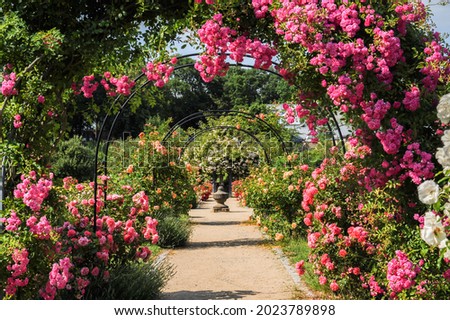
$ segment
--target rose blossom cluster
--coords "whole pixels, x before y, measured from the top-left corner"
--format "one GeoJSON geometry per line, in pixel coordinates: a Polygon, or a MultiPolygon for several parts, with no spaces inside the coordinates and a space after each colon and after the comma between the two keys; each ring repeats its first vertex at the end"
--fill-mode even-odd
{"type": "Polygon", "coordinates": [[[3,79],[0,90],[2,95],[7,96],[17,95],[19,91],[15,88],[16,82],[17,81],[16,74],[12,72],[8,74],[3,74],[3,79]]]}
{"type": "MultiPolygon", "coordinates": [[[[95,93],[101,84],[108,96],[114,97],[118,95],[126,96],[130,95],[132,90],[136,83],[129,78],[128,76],[124,75],[117,78],[112,76],[111,72],[107,71],[103,73],[103,77],[100,82],[96,81],[96,77],[93,75],[84,76],[83,81],[80,87],[75,83],[72,84],[72,89],[75,95],[78,95],[82,93],[84,97],[88,99],[93,98],[94,91],[95,93]]],[[[40,103],[42,103],[46,100],[40,98],[40,103]]]]}
{"type": "Polygon", "coordinates": [[[177,62],[177,58],[175,57],[170,60],[170,63],[167,64],[159,62],[157,63],[150,62],[141,70],[146,76],[148,80],[154,82],[155,86],[160,88],[164,86],[169,80],[170,76],[174,70],[174,66],[177,62]]]}
{"type": "Polygon", "coordinates": [[[405,92],[405,97],[402,102],[404,106],[407,110],[413,111],[417,110],[420,106],[420,89],[414,86],[410,89],[410,91],[405,92]]]}
{"type": "Polygon", "coordinates": [[[373,102],[373,100],[368,102],[365,101],[361,103],[361,107],[364,113],[361,117],[367,124],[371,130],[377,130],[381,127],[381,122],[391,107],[390,103],[381,99],[373,102]]]}
{"type": "Polygon", "coordinates": [[[16,114],[14,117],[13,124],[14,128],[18,129],[22,127],[23,123],[21,121],[22,119],[20,114],[16,114]]]}
{"type": "Polygon", "coordinates": [[[147,212],[149,209],[149,201],[148,197],[143,190],[140,192],[139,192],[132,197],[132,199],[137,209],[138,207],[138,213],[145,212],[147,212]]]}
{"type": "Polygon", "coordinates": [[[32,234],[36,235],[39,239],[49,239],[51,235],[52,230],[53,230],[51,225],[46,216],[40,217],[38,221],[38,218],[34,215],[27,219],[26,224],[32,234]]]}
{"type": "Polygon", "coordinates": [[[26,274],[29,261],[28,254],[29,256],[27,249],[14,249],[12,256],[13,264],[7,266],[7,270],[11,272],[11,276],[7,280],[7,284],[4,292],[8,295],[14,295],[19,287],[23,287],[27,285],[29,281],[28,277],[21,279],[20,277],[26,274]]]}
{"type": "Polygon", "coordinates": [[[406,150],[404,154],[400,160],[399,166],[403,173],[400,174],[399,179],[400,181],[404,181],[410,177],[411,181],[417,185],[421,183],[424,180],[433,178],[434,174],[434,169],[435,167],[432,161],[432,155],[420,149],[420,144],[416,142],[407,145],[406,150]]]}
{"type": "Polygon", "coordinates": [[[83,83],[80,90],[83,94],[85,98],[92,98],[93,96],[93,94],[97,89],[99,85],[99,83],[95,81],[95,76],[93,75],[83,76],[83,83]]]}
{"type": "Polygon", "coordinates": [[[406,35],[407,30],[406,28],[408,24],[425,19],[426,17],[426,10],[425,6],[423,2],[418,2],[414,4],[410,3],[402,4],[404,5],[399,5],[395,8],[395,12],[399,15],[399,19],[397,28],[402,35],[406,35]]]}
{"type": "Polygon", "coordinates": [[[398,153],[402,143],[403,126],[399,124],[395,118],[391,118],[390,123],[392,128],[385,131],[387,132],[378,131],[375,136],[379,139],[383,147],[384,151],[388,154],[394,155],[398,153]]]}
{"type": "Polygon", "coordinates": [[[287,123],[291,124],[294,123],[295,119],[295,116],[294,111],[288,104],[284,103],[283,106],[282,106],[285,111],[285,112],[284,116],[287,122],[287,123]]]}
{"type": "Polygon", "coordinates": [[[441,78],[448,81],[450,73],[450,68],[448,65],[448,56],[449,52],[447,48],[445,48],[439,43],[440,37],[438,33],[434,34],[436,39],[429,42],[428,46],[423,50],[426,56],[425,61],[425,65],[420,71],[424,77],[421,81],[426,88],[430,91],[434,91],[437,87],[439,83],[441,78]]]}
{"type": "Polygon", "coordinates": [[[11,209],[10,216],[7,218],[4,217],[0,218],[0,223],[6,223],[6,225],[5,230],[8,231],[13,232],[18,231],[18,229],[22,222],[15,211],[11,209]]]}
{"type": "Polygon", "coordinates": [[[55,263],[52,265],[52,269],[49,274],[49,280],[46,285],[44,289],[41,289],[39,293],[43,299],[48,300],[53,300],[57,294],[57,290],[70,289],[70,287],[67,287],[72,278],[74,277],[70,270],[74,266],[69,258],[65,257],[67,258],[60,259],[59,263],[55,263]]]}
{"type": "Polygon", "coordinates": [[[255,16],[259,19],[264,18],[269,11],[269,7],[272,3],[272,0],[252,0],[252,5],[254,9],[255,16]]]}
{"type": "Polygon", "coordinates": [[[227,57],[226,52],[230,52],[230,58],[239,63],[243,61],[245,55],[250,55],[254,60],[254,68],[267,69],[272,65],[272,58],[277,54],[276,50],[256,39],[254,40],[249,39],[242,35],[237,37],[237,31],[223,25],[223,18],[221,14],[216,14],[201,27],[197,32],[201,42],[206,45],[206,50],[205,54],[200,56],[198,61],[196,62],[195,67],[199,72],[205,82],[209,82],[213,80],[215,76],[225,76],[229,66],[227,62],[225,61],[227,57]]]}
{"type": "Polygon", "coordinates": [[[226,55],[213,56],[207,55],[203,55],[199,57],[199,60],[195,64],[195,69],[200,72],[201,78],[202,76],[203,81],[207,82],[211,82],[216,76],[225,76],[227,71],[228,71],[229,65],[226,61],[226,55]]]}
{"type": "Polygon", "coordinates": [[[158,222],[156,219],[150,217],[146,217],[145,219],[146,223],[145,227],[143,231],[143,235],[145,239],[149,240],[151,239],[153,244],[157,243],[159,239],[159,235],[156,228],[157,228],[158,222]]]}
{"type": "Polygon", "coordinates": [[[404,290],[408,289],[415,285],[415,281],[414,280],[417,276],[421,269],[420,264],[416,266],[409,260],[407,255],[403,252],[399,250],[396,251],[396,257],[389,262],[387,266],[387,279],[389,282],[389,287],[392,291],[392,297],[404,290]]]}
{"type": "MultiPolygon", "coordinates": [[[[363,282],[363,285],[361,285],[365,288],[369,288],[370,289],[370,293],[372,297],[377,297],[375,296],[381,295],[385,293],[385,291],[379,284],[375,279],[376,278],[372,275],[369,279],[367,283],[363,282]]],[[[364,278],[360,279],[363,280],[364,278]]]]}
{"type": "Polygon", "coordinates": [[[303,209],[307,212],[311,211],[310,207],[314,202],[314,198],[315,196],[319,191],[313,182],[307,181],[305,185],[305,187],[303,191],[303,199],[301,205],[303,209]]]}
{"type": "Polygon", "coordinates": [[[286,41],[301,44],[312,52],[314,44],[318,43],[322,40],[322,35],[310,22],[314,21],[317,25],[321,25],[325,28],[331,28],[324,14],[320,14],[321,9],[316,3],[312,3],[284,0],[281,4],[281,8],[273,9],[271,13],[275,21],[276,34],[283,35],[286,41]],[[311,47],[311,43],[309,39],[314,42],[311,47]]]}
{"type": "Polygon", "coordinates": [[[130,244],[131,243],[135,240],[138,239],[139,235],[133,226],[133,220],[127,220],[124,225],[124,241],[126,244],[130,244]]]}
{"type": "Polygon", "coordinates": [[[32,182],[36,180],[36,172],[32,171],[29,173],[29,177],[22,175],[21,178],[22,182],[18,184],[14,192],[14,197],[18,199],[22,199],[24,204],[28,207],[35,212],[40,211],[42,203],[48,196],[53,184],[52,179],[52,174],[49,179],[41,178],[35,183],[32,182]]]}
{"type": "Polygon", "coordinates": [[[135,82],[131,80],[128,76],[123,76],[119,78],[113,77],[110,72],[104,72],[104,79],[101,80],[100,83],[103,87],[109,96],[116,96],[117,94],[127,96],[131,94],[131,89],[135,86],[135,82]]]}

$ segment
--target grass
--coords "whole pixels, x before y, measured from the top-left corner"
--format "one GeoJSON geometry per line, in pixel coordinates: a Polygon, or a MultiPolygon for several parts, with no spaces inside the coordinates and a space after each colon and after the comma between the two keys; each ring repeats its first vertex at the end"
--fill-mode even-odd
{"type": "Polygon", "coordinates": [[[152,253],[152,256],[151,256],[153,259],[159,255],[159,254],[163,252],[163,250],[160,246],[153,244],[147,244],[146,246],[149,248],[152,253]]]}
{"type": "MultiPolygon", "coordinates": [[[[308,258],[310,250],[307,243],[306,239],[289,239],[291,240],[284,241],[280,243],[282,249],[284,253],[288,258],[293,265],[297,262],[301,260],[308,262],[308,258]]],[[[308,288],[316,294],[319,299],[335,299],[327,288],[319,284],[317,275],[315,275],[312,265],[308,263],[305,263],[305,274],[301,276],[301,278],[308,288]]]]}

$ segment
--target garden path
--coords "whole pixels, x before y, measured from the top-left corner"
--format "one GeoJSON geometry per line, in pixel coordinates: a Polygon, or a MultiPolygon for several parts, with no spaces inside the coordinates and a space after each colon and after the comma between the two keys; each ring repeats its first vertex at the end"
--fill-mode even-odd
{"type": "Polygon", "coordinates": [[[252,213],[251,209],[240,206],[234,198],[228,199],[226,203],[230,208],[230,212],[212,213],[212,207],[215,202],[212,198],[200,204],[199,208],[190,210],[190,217],[193,224],[193,234],[186,247],[169,250],[165,259],[174,267],[175,274],[169,281],[164,289],[162,298],[168,300],[211,300],[218,299],[287,300],[297,298],[311,299],[315,297],[304,286],[293,268],[282,254],[280,248],[272,247],[254,224],[250,223],[249,218],[252,213]]]}

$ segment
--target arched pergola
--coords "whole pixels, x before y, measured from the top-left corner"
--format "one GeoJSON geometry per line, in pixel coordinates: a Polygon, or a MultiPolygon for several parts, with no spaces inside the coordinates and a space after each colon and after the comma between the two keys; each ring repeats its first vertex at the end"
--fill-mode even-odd
{"type": "Polygon", "coordinates": [[[172,126],[162,139],[162,143],[165,144],[174,132],[184,125],[197,120],[210,118],[212,117],[216,118],[222,116],[239,116],[248,119],[256,120],[260,125],[274,135],[278,142],[279,142],[283,152],[287,154],[288,150],[287,149],[286,144],[279,132],[272,125],[266,121],[249,113],[241,111],[235,110],[208,110],[194,113],[187,116],[180,120],[172,126]]]}
{"type": "MultiPolygon", "coordinates": [[[[94,233],[96,230],[97,204],[98,200],[98,165],[100,146],[103,140],[103,134],[106,129],[106,125],[110,117],[109,113],[111,113],[115,105],[120,104],[119,110],[117,112],[113,117],[113,121],[105,139],[106,143],[104,148],[103,171],[104,176],[108,174],[108,166],[107,168],[108,159],[109,143],[117,121],[134,96],[153,81],[147,79],[133,90],[129,96],[121,103],[119,102],[122,98],[121,96],[117,97],[114,101],[109,111],[105,117],[100,128],[97,138],[95,152],[94,168],[93,173],[94,177],[94,204],[93,213],[94,233]]],[[[337,120],[334,114],[325,107],[325,111],[334,123],[339,135],[343,149],[344,151],[345,149],[344,139],[337,120]]],[[[194,67],[195,63],[187,63],[175,66],[173,72],[183,69],[194,67]]],[[[255,68],[254,66],[241,63],[229,63],[230,66],[251,68],[255,68]]],[[[185,58],[195,57],[201,55],[201,53],[193,53],[178,57],[179,61],[185,58]]],[[[145,78],[145,73],[141,72],[134,80],[135,83],[142,82],[141,80],[145,78]]],[[[266,72],[277,76],[283,78],[281,74],[273,70],[267,69],[260,69],[266,72]]],[[[279,65],[275,62],[271,62],[276,66],[279,65]]],[[[253,57],[246,55],[248,59],[253,57]]],[[[333,138],[333,143],[336,144],[334,137],[333,138]]],[[[331,129],[330,123],[328,123],[329,128],[331,129]]],[[[225,54],[228,56],[231,54],[227,53],[225,54]]]]}
{"type": "Polygon", "coordinates": [[[189,137],[185,144],[182,147],[181,154],[180,152],[180,156],[181,158],[183,154],[187,147],[192,143],[199,137],[203,135],[208,132],[221,129],[226,130],[235,130],[241,132],[242,132],[248,136],[260,146],[263,151],[265,160],[269,164],[271,163],[271,159],[267,150],[263,143],[254,134],[247,130],[240,128],[242,129],[237,129],[236,127],[227,125],[220,125],[218,126],[212,126],[206,127],[200,130],[199,130],[189,137]]]}

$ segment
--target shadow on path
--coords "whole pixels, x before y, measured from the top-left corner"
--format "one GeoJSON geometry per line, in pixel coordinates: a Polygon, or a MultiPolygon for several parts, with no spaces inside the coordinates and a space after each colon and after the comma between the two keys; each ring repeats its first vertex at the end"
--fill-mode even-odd
{"type": "Polygon", "coordinates": [[[198,222],[196,221],[192,221],[191,224],[193,225],[197,225],[216,226],[220,226],[237,225],[241,225],[244,223],[241,221],[202,221],[198,222]]]}
{"type": "Polygon", "coordinates": [[[195,291],[183,290],[169,293],[165,293],[161,296],[163,300],[226,300],[224,299],[232,300],[236,300],[255,295],[259,293],[249,290],[243,290],[223,291],[219,291],[207,290],[195,291]]]}
{"type": "Polygon", "coordinates": [[[218,241],[196,242],[189,242],[187,247],[183,248],[186,249],[204,248],[211,247],[228,247],[251,246],[255,246],[262,245],[268,243],[266,240],[262,239],[233,239],[235,240],[223,241],[218,241]]]}

